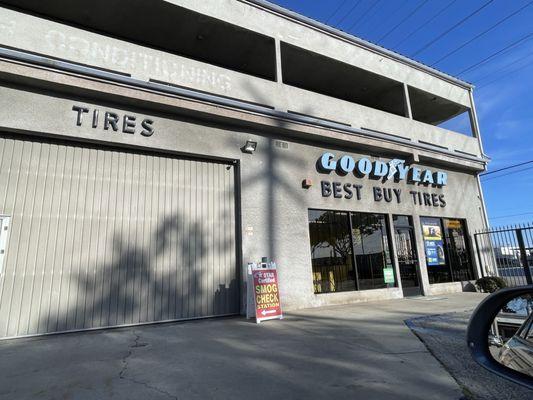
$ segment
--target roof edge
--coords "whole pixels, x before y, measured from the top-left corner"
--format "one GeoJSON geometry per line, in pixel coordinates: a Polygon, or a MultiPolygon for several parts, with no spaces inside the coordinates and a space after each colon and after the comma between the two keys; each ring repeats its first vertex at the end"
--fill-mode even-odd
{"type": "Polygon", "coordinates": [[[428,66],[418,61],[412,59],[373,43],[318,21],[265,0],[237,0],[239,1],[283,16],[324,32],[350,42],[356,45],[381,54],[397,61],[408,65],[412,67],[423,71],[469,90],[473,89],[474,85],[448,74],[428,66]]]}

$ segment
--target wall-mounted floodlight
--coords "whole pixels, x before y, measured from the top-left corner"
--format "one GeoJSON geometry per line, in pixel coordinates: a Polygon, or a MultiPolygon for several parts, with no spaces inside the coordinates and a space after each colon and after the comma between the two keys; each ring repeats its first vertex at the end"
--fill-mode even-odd
{"type": "Polygon", "coordinates": [[[257,147],[257,141],[247,140],[246,144],[240,149],[245,153],[253,154],[256,151],[257,147]]]}
{"type": "Polygon", "coordinates": [[[302,181],[302,188],[307,189],[309,189],[313,184],[312,180],[308,178],[307,178],[302,181]]]}

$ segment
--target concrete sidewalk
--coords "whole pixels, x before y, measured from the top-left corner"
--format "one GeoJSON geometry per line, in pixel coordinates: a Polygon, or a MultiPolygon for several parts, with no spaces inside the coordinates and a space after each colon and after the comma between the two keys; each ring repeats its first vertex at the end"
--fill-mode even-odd
{"type": "Polygon", "coordinates": [[[415,317],[473,309],[484,295],[473,293],[461,293],[436,297],[427,297],[305,310],[291,313],[282,321],[270,321],[258,325],[240,318],[219,319],[71,334],[0,342],[0,399],[245,399],[325,399],[461,399],[464,395],[456,382],[405,324],[404,320],[415,317]]]}

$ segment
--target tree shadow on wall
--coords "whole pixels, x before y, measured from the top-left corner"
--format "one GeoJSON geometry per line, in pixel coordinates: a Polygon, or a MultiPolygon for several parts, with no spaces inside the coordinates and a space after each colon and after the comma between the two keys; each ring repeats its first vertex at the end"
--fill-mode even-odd
{"type": "MultiPolygon", "coordinates": [[[[140,232],[139,226],[130,227],[129,236],[115,232],[110,240],[113,256],[109,255],[110,262],[97,263],[94,259],[79,265],[79,272],[71,278],[68,307],[54,320],[42,320],[39,326],[46,327],[48,332],[133,324],[149,322],[202,317],[220,314],[233,314],[239,311],[238,288],[235,269],[234,243],[230,236],[213,237],[206,229],[202,220],[192,220],[175,213],[163,218],[155,228],[140,238],[131,231],[140,232]],[[212,252],[219,248],[218,255],[212,252]]],[[[71,270],[78,271],[78,265],[71,270]]]]}

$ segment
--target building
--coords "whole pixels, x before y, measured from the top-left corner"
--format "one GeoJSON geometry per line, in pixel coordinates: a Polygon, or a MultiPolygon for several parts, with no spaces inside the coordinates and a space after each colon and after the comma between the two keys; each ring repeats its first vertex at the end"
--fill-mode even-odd
{"type": "Polygon", "coordinates": [[[470,233],[487,226],[478,175],[486,167],[472,95],[472,86],[437,70],[264,1],[257,0],[79,1],[52,0],[45,2],[14,0],[1,2],[0,15],[0,334],[1,338],[194,318],[238,314],[242,306],[242,267],[266,255],[277,263],[282,305],[288,309],[461,291],[480,274],[470,233]]]}

